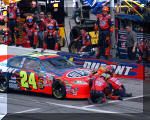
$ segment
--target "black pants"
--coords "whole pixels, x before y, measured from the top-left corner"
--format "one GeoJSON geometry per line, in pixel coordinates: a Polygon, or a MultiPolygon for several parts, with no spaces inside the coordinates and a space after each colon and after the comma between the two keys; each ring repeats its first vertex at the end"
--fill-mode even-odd
{"type": "Polygon", "coordinates": [[[30,46],[34,48],[35,47],[34,42],[34,35],[28,37],[30,41],[30,46]]]}
{"type": "Polygon", "coordinates": [[[128,59],[131,60],[135,60],[136,58],[136,49],[134,53],[132,51],[133,47],[128,47],[127,51],[128,55],[128,59]]]}
{"type": "Polygon", "coordinates": [[[15,42],[14,34],[16,37],[17,38],[19,38],[19,34],[18,31],[15,30],[15,27],[19,27],[17,25],[17,21],[14,19],[11,20],[11,18],[8,22],[8,26],[10,34],[10,35],[12,39],[11,43],[14,44],[15,42]]]}
{"type": "Polygon", "coordinates": [[[91,98],[90,98],[94,104],[95,103],[102,102],[102,100],[104,97],[104,92],[102,91],[98,91],[92,90],[90,93],[91,98]]]}
{"type": "Polygon", "coordinates": [[[105,56],[105,50],[109,45],[108,40],[105,39],[108,37],[110,37],[110,31],[109,30],[105,30],[101,31],[100,29],[99,33],[99,37],[98,46],[100,49],[99,48],[99,53],[98,57],[101,56],[105,56]]]}

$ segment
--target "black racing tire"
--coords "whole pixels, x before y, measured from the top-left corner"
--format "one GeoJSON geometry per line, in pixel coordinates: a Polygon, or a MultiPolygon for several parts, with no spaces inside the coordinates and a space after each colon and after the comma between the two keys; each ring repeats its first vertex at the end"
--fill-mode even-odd
{"type": "Polygon", "coordinates": [[[0,76],[0,93],[6,93],[8,88],[8,82],[7,77],[3,76],[0,76]]]}
{"type": "Polygon", "coordinates": [[[76,24],[80,24],[81,20],[81,18],[80,14],[78,15],[76,15],[74,19],[76,24]]]}
{"type": "Polygon", "coordinates": [[[54,97],[58,99],[62,99],[66,97],[66,89],[64,83],[60,80],[54,80],[53,82],[52,89],[52,93],[54,97]]]}

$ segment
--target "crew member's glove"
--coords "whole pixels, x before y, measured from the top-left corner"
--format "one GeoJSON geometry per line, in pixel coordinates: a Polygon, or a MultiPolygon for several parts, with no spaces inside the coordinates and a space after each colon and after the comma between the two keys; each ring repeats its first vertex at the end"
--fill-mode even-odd
{"type": "Polygon", "coordinates": [[[17,20],[18,23],[20,23],[20,17],[18,17],[17,20]]]}
{"type": "Polygon", "coordinates": [[[114,32],[114,27],[112,27],[114,26],[110,27],[110,32],[114,32]]]}
{"type": "Polygon", "coordinates": [[[8,18],[6,18],[5,20],[6,24],[8,22],[8,18]]]}

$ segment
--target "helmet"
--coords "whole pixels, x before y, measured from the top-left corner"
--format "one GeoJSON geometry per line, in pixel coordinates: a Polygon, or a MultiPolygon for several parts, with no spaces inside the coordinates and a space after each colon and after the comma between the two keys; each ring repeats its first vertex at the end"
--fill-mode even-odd
{"type": "Polygon", "coordinates": [[[113,69],[111,65],[107,65],[106,67],[106,71],[109,73],[113,73],[113,69]]]}
{"type": "Polygon", "coordinates": [[[15,5],[15,1],[13,0],[9,0],[9,7],[13,8],[15,5]]]}
{"type": "Polygon", "coordinates": [[[32,25],[33,23],[33,17],[31,16],[27,16],[26,20],[28,25],[32,25]]]}
{"type": "Polygon", "coordinates": [[[9,0],[9,4],[15,4],[15,0],[9,0]]]}
{"type": "Polygon", "coordinates": [[[48,24],[47,27],[48,30],[53,30],[53,26],[54,28],[53,24],[48,24]]]}
{"type": "Polygon", "coordinates": [[[102,11],[104,11],[109,12],[109,8],[107,7],[103,7],[102,11]]]}
{"type": "Polygon", "coordinates": [[[106,72],[106,67],[105,66],[101,66],[98,70],[99,71],[97,71],[100,76],[101,74],[106,72]]]}
{"type": "Polygon", "coordinates": [[[100,75],[102,76],[100,77],[102,77],[106,80],[107,80],[111,77],[109,76],[111,75],[104,73],[100,75]]]}

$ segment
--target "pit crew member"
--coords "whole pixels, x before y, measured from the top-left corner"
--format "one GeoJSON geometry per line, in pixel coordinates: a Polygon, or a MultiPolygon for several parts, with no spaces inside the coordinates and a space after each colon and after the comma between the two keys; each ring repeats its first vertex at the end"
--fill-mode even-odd
{"type": "Polygon", "coordinates": [[[107,12],[109,12],[109,8],[107,7],[103,7],[103,10],[102,8],[103,13],[102,14],[98,14],[97,17],[97,21],[95,25],[95,29],[96,31],[99,30],[99,35],[98,48],[96,57],[99,58],[101,56],[105,56],[106,59],[108,59],[108,57],[110,54],[110,32],[113,32],[113,20],[111,18],[110,14],[107,12]]]}
{"type": "Polygon", "coordinates": [[[88,98],[89,105],[90,104],[91,104],[98,103],[96,104],[102,103],[106,101],[104,93],[104,89],[107,87],[107,84],[103,77],[100,77],[98,73],[94,74],[96,73],[92,73],[90,76],[90,80],[89,85],[91,88],[90,94],[90,98],[88,98]]]}
{"type": "Polygon", "coordinates": [[[126,93],[126,90],[123,84],[119,81],[117,77],[115,76],[114,71],[112,67],[113,66],[108,65],[107,67],[106,65],[107,72],[107,76],[109,76],[108,79],[108,81],[112,87],[113,91],[113,95],[115,96],[128,97],[132,97],[132,93],[126,93]]]}
{"type": "Polygon", "coordinates": [[[35,22],[34,24],[33,17],[31,16],[27,16],[26,21],[26,22],[23,27],[23,33],[24,31],[23,36],[23,47],[33,47],[35,49],[37,45],[38,39],[38,31],[39,29],[37,24],[35,22]]]}
{"type": "Polygon", "coordinates": [[[44,41],[44,45],[43,49],[45,50],[46,48],[49,49],[54,50],[58,50],[59,48],[59,39],[60,37],[59,32],[59,28],[56,20],[52,19],[52,17],[51,13],[48,13],[47,16],[46,27],[46,31],[44,37],[45,35],[44,41]]]}
{"type": "Polygon", "coordinates": [[[39,29],[38,36],[39,45],[38,46],[39,48],[43,48],[44,37],[44,33],[46,29],[46,23],[45,25],[46,21],[46,20],[44,12],[40,12],[40,17],[39,15],[40,20],[38,22],[39,29]]]}
{"type": "Polygon", "coordinates": [[[75,38],[76,43],[76,47],[78,52],[89,52],[91,49],[91,37],[87,31],[83,28],[81,28],[80,31],[81,35],[76,39],[75,38]]]}
{"type": "Polygon", "coordinates": [[[15,3],[16,5],[15,0],[10,0],[9,5],[7,9],[7,13],[8,11],[6,22],[8,22],[7,25],[9,29],[9,36],[10,38],[8,42],[7,40],[7,44],[10,45],[14,45],[15,43],[15,39],[14,34],[16,37],[16,45],[17,47],[20,43],[19,37],[18,24],[20,21],[20,12],[19,8],[15,5],[15,3]]]}

